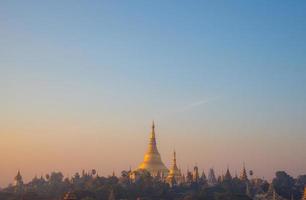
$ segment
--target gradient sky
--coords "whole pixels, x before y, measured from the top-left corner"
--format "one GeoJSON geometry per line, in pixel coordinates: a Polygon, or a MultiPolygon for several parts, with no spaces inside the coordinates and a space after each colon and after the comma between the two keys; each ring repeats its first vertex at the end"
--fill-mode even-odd
{"type": "Polygon", "coordinates": [[[0,161],[0,185],[4,186],[11,182],[19,168],[26,180],[54,170],[59,170],[69,177],[79,170],[96,168],[103,176],[115,170],[118,174],[122,169],[135,168],[141,162],[147,146],[151,122],[155,120],[159,150],[165,163],[169,166],[173,149],[177,151],[178,163],[183,170],[193,167],[195,163],[206,172],[213,166],[219,175],[229,164],[232,174],[239,173],[244,160],[248,169],[253,169],[256,177],[273,178],[275,170],[286,170],[293,176],[306,173],[306,1],[257,0],[211,1],[40,1],[24,1],[2,0],[0,4],[0,161]]]}

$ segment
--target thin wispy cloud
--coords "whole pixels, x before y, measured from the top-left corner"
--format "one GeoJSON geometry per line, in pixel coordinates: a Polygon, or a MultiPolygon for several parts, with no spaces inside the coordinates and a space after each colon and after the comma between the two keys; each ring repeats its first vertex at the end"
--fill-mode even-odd
{"type": "Polygon", "coordinates": [[[189,102],[191,103],[186,103],[180,106],[177,105],[171,109],[167,110],[164,109],[160,111],[161,112],[155,114],[155,119],[160,119],[172,117],[178,113],[187,112],[194,110],[197,108],[205,106],[217,100],[219,98],[217,97],[212,97],[210,98],[202,99],[197,101],[189,102]]]}
{"type": "Polygon", "coordinates": [[[217,99],[215,96],[214,98],[210,98],[197,101],[191,102],[190,104],[186,104],[188,105],[181,107],[183,108],[179,110],[179,112],[183,112],[195,109],[195,108],[203,106],[212,102],[216,100],[217,99]]]}
{"type": "Polygon", "coordinates": [[[209,103],[209,100],[203,100],[195,102],[194,102],[186,106],[185,109],[191,109],[195,107],[201,106],[201,105],[209,103]]]}

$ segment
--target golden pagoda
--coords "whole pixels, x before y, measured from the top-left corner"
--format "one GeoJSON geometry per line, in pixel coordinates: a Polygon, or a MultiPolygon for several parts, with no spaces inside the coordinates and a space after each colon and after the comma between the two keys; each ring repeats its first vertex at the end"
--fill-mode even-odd
{"type": "Polygon", "coordinates": [[[243,162],[243,168],[241,172],[240,177],[239,177],[241,181],[247,181],[248,180],[247,173],[245,168],[245,164],[243,162]]]}
{"type": "Polygon", "coordinates": [[[302,200],[306,200],[306,184],[304,187],[304,192],[302,200]]]}
{"type": "Polygon", "coordinates": [[[162,176],[167,176],[169,171],[162,161],[159,153],[157,148],[155,134],[155,127],[154,122],[153,120],[151,135],[150,133],[150,137],[148,149],[144,157],[144,161],[140,164],[139,169],[145,170],[149,171],[152,176],[156,176],[158,174],[162,174],[162,176]]]}
{"type": "Polygon", "coordinates": [[[182,182],[182,178],[181,171],[178,169],[176,161],[176,153],[174,150],[172,164],[167,177],[167,182],[171,185],[178,184],[182,182]]]}
{"type": "Polygon", "coordinates": [[[19,170],[18,170],[17,174],[14,179],[14,186],[22,186],[23,184],[23,179],[19,170]]]}

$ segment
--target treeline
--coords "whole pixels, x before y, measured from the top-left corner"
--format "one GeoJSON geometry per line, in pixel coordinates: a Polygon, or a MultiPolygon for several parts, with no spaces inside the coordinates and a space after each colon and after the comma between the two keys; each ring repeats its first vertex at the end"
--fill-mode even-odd
{"type": "MultiPolygon", "coordinates": [[[[0,193],[0,200],[62,200],[67,192],[72,192],[78,200],[93,200],[134,199],[163,200],[161,199],[186,200],[202,199],[209,200],[247,200],[251,199],[257,194],[267,192],[270,184],[264,180],[258,179],[243,181],[236,177],[229,180],[219,182],[212,186],[203,181],[195,183],[182,184],[172,187],[168,184],[153,177],[148,174],[143,176],[135,182],[130,179],[128,175],[128,171],[123,171],[120,176],[116,176],[102,177],[95,174],[95,170],[90,173],[77,173],[71,178],[65,178],[61,172],[53,172],[43,177],[36,177],[28,183],[24,184],[20,182],[3,189],[0,193]]],[[[287,199],[293,198],[300,199],[303,193],[303,189],[306,184],[306,174],[295,179],[284,172],[277,172],[275,177],[272,183],[277,193],[287,199]]]]}

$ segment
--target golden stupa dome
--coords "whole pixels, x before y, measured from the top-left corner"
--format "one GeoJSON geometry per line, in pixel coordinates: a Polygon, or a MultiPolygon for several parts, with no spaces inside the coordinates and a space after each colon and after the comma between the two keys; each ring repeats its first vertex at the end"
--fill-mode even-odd
{"type": "Polygon", "coordinates": [[[149,144],[148,149],[144,157],[144,161],[140,164],[139,169],[143,169],[149,171],[152,176],[156,176],[158,174],[162,174],[165,176],[167,176],[169,171],[162,161],[159,153],[157,148],[155,134],[155,128],[154,121],[152,125],[152,130],[150,136],[149,144]]]}

